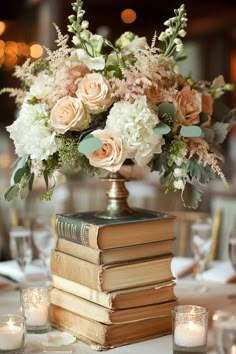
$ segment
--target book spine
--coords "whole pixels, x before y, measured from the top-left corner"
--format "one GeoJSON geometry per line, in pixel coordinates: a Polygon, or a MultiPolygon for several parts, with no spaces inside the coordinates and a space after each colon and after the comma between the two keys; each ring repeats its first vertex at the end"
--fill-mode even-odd
{"type": "Polygon", "coordinates": [[[51,259],[50,266],[52,274],[60,276],[64,278],[86,286],[96,290],[102,291],[102,280],[103,276],[102,275],[103,271],[102,267],[86,261],[77,258],[63,253],[58,251],[53,250],[51,254],[51,259]]]}
{"type": "Polygon", "coordinates": [[[69,222],[62,217],[58,215],[56,218],[56,221],[55,230],[58,236],[72,242],[77,243],[83,245],[87,247],[95,248],[95,249],[99,248],[97,240],[99,228],[95,225],[78,220],[69,222]]]}

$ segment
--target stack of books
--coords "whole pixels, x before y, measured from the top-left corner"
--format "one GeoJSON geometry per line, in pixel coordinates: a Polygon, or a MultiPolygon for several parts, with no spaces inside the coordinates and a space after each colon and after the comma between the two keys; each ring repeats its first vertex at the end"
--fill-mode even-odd
{"type": "Polygon", "coordinates": [[[101,350],[158,337],[171,332],[171,310],[176,304],[173,276],[171,271],[172,249],[174,240],[173,231],[174,217],[161,213],[139,210],[138,215],[127,219],[110,220],[96,217],[95,212],[87,212],[75,214],[57,214],[56,219],[57,244],[51,255],[51,270],[53,282],[50,313],[52,326],[58,329],[69,331],[78,338],[92,345],[94,349],[101,350]]]}

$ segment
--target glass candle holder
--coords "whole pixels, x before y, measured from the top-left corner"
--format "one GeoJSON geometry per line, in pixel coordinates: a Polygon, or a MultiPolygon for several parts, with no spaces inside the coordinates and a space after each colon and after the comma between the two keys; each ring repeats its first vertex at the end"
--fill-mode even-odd
{"type": "Polygon", "coordinates": [[[215,341],[216,351],[217,354],[236,354],[236,312],[229,312],[222,310],[218,310],[214,313],[213,318],[213,325],[215,341]]]}
{"type": "Polygon", "coordinates": [[[49,314],[49,293],[48,288],[44,287],[30,287],[28,288],[23,288],[21,291],[21,311],[26,318],[26,327],[28,332],[35,333],[44,333],[48,331],[50,327],[49,314]]]}
{"type": "Polygon", "coordinates": [[[21,315],[9,314],[4,315],[0,315],[0,353],[23,353],[25,346],[25,337],[26,333],[25,324],[25,317],[21,315]]]}
{"type": "Polygon", "coordinates": [[[208,310],[204,307],[192,305],[179,305],[172,309],[172,321],[173,343],[173,354],[207,354],[207,341],[208,319],[208,310]]]}

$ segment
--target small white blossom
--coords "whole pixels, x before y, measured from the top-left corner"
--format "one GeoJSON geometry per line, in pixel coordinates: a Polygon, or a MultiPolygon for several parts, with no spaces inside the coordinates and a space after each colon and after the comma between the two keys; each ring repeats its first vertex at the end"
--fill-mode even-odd
{"type": "Polygon", "coordinates": [[[186,35],[186,31],[183,29],[181,29],[178,34],[179,34],[180,37],[185,37],[186,35]]]}
{"type": "Polygon", "coordinates": [[[183,169],[179,168],[175,168],[173,172],[175,178],[177,178],[182,177],[184,173],[182,172],[184,172],[183,169]]]}
{"type": "Polygon", "coordinates": [[[76,52],[77,55],[79,60],[85,64],[91,70],[103,70],[105,66],[105,60],[103,56],[93,57],[92,57],[83,49],[77,49],[76,52]]]}
{"type": "Polygon", "coordinates": [[[178,190],[183,190],[185,185],[183,181],[181,179],[177,179],[179,180],[174,181],[174,187],[178,190]]]}

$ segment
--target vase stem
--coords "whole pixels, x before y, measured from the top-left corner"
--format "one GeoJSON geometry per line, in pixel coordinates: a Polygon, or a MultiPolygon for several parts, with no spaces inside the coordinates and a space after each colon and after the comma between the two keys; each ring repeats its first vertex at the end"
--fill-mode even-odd
{"type": "Polygon", "coordinates": [[[108,198],[107,208],[104,210],[96,213],[97,217],[109,219],[119,219],[129,217],[138,213],[128,206],[127,200],[129,193],[125,185],[126,180],[127,179],[117,172],[115,173],[110,173],[107,178],[102,178],[107,184],[108,188],[106,193],[108,198]]]}

